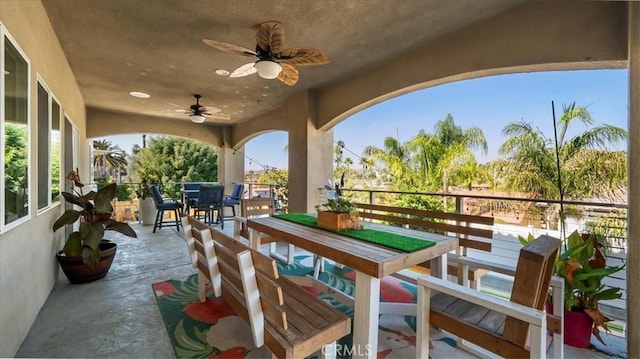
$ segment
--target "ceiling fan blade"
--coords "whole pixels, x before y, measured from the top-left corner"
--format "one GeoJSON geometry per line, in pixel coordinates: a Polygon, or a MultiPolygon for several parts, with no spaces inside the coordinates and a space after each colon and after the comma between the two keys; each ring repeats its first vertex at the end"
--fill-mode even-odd
{"type": "Polygon", "coordinates": [[[257,54],[253,51],[243,47],[236,45],[224,42],[213,40],[207,39],[203,39],[204,43],[219,50],[227,52],[234,53],[246,56],[256,56],[257,54]]]}
{"type": "Polygon", "coordinates": [[[329,63],[330,59],[324,52],[318,49],[312,48],[296,47],[294,48],[290,48],[282,51],[280,56],[281,62],[293,65],[300,66],[320,65],[329,63]]]}
{"type": "Polygon", "coordinates": [[[221,109],[211,106],[202,106],[200,109],[202,112],[210,114],[214,114],[222,111],[221,110],[221,109]]]}
{"type": "Polygon", "coordinates": [[[284,47],[285,35],[284,25],[277,21],[269,21],[261,24],[257,30],[256,35],[256,40],[258,47],[264,50],[271,49],[271,53],[276,54],[280,53],[284,47]]]}
{"type": "Polygon", "coordinates": [[[230,74],[229,77],[234,78],[247,76],[257,72],[257,70],[254,65],[255,65],[255,62],[251,62],[253,63],[248,63],[239,67],[230,74]]]}
{"type": "Polygon", "coordinates": [[[280,63],[282,70],[277,78],[279,80],[288,86],[292,86],[296,84],[299,78],[299,74],[297,70],[292,66],[286,63],[280,63]]]}

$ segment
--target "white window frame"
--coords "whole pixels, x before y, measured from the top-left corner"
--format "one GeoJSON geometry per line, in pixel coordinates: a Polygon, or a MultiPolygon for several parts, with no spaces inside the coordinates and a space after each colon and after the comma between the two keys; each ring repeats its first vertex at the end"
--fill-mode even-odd
{"type": "MultiPolygon", "coordinates": [[[[37,214],[39,215],[59,205],[60,205],[61,199],[54,203],[52,200],[52,193],[51,182],[53,173],[52,172],[52,153],[53,143],[51,143],[53,114],[53,100],[59,105],[59,117],[62,112],[62,110],[59,102],[49,87],[39,74],[36,74],[36,84],[40,84],[47,93],[48,118],[47,125],[47,138],[49,139],[47,151],[47,167],[46,171],[47,181],[47,203],[45,207],[41,208],[37,208],[37,214]]],[[[36,171],[38,174],[38,182],[41,175],[39,165],[39,159],[37,159],[36,171]]],[[[40,144],[39,141],[36,145],[36,154],[38,154],[40,144]]],[[[39,112],[37,115],[37,126],[39,126],[39,112]]],[[[61,134],[60,136],[60,148],[62,143],[61,134]]],[[[64,176],[59,177],[61,183],[64,176]]],[[[39,206],[39,197],[36,201],[39,206]]],[[[38,128],[36,132],[37,134],[40,129],[38,128]]],[[[62,156],[62,151],[60,151],[60,156],[62,156]]],[[[60,163],[62,166],[62,161],[60,158],[60,163]]],[[[62,172],[61,167],[58,171],[62,172]]],[[[63,188],[59,187],[62,192],[63,188]]],[[[60,123],[58,128],[61,128],[60,123]]]]}
{"type": "Polygon", "coordinates": [[[27,215],[8,224],[5,223],[5,204],[4,200],[5,180],[5,165],[4,160],[5,146],[5,141],[0,141],[0,190],[3,199],[0,204],[0,233],[4,233],[25,223],[31,220],[34,208],[33,203],[37,209],[37,199],[32,194],[32,186],[33,172],[31,147],[32,141],[32,115],[31,110],[32,98],[31,63],[29,58],[11,35],[2,22],[0,22],[0,72],[3,76],[0,76],[0,135],[4,137],[5,125],[5,82],[4,78],[5,50],[5,39],[7,39],[23,58],[27,65],[27,148],[27,174],[28,180],[27,187],[29,209],[27,215]]]}

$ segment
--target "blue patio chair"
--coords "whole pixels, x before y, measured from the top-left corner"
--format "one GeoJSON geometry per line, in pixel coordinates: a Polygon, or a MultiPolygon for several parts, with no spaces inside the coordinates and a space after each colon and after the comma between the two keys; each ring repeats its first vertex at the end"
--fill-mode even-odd
{"type": "Polygon", "coordinates": [[[202,184],[200,188],[198,199],[194,201],[193,205],[195,217],[200,219],[204,212],[204,219],[206,223],[220,223],[223,230],[224,228],[224,224],[222,212],[223,209],[224,185],[210,185],[202,184]],[[214,213],[217,215],[214,221],[214,213]]]}
{"type": "Polygon", "coordinates": [[[240,202],[243,197],[244,187],[244,183],[235,183],[233,188],[232,193],[224,198],[224,207],[231,207],[234,218],[236,215],[236,209],[235,211],[236,206],[240,205],[240,202]]]}
{"type": "Polygon", "coordinates": [[[175,223],[176,227],[179,232],[180,228],[180,218],[182,213],[183,205],[181,202],[174,200],[167,200],[163,198],[159,189],[158,185],[150,185],[152,195],[157,212],[156,218],[154,224],[153,233],[155,233],[157,228],[161,228],[166,226],[170,226],[175,223]],[[164,221],[164,211],[167,210],[174,211],[175,217],[175,221],[164,221]]]}
{"type": "Polygon", "coordinates": [[[183,200],[186,207],[186,212],[189,213],[191,207],[197,202],[199,194],[199,190],[202,183],[188,182],[183,184],[183,200]]]}

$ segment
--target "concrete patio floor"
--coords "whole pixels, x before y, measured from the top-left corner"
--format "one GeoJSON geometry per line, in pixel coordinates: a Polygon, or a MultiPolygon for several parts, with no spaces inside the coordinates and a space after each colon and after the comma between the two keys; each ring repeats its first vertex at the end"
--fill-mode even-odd
{"type": "MultiPolygon", "coordinates": [[[[138,239],[132,239],[109,231],[107,237],[118,244],[118,251],[111,270],[105,278],[88,284],[76,285],[70,284],[62,273],[31,329],[15,357],[154,358],[174,358],[175,356],[151,287],[152,283],[186,276],[196,273],[189,261],[186,246],[181,236],[177,234],[175,228],[161,228],[153,235],[152,226],[132,225],[138,234],[138,239]]],[[[565,346],[565,358],[610,358],[611,356],[596,351],[565,346]]],[[[231,234],[233,228],[232,222],[227,220],[224,231],[231,234]]]]}

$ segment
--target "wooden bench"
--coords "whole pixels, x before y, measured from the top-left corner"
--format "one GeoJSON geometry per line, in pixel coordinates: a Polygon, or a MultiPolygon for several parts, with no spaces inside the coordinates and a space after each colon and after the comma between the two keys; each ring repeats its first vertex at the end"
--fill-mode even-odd
{"type": "MultiPolygon", "coordinates": [[[[459,237],[459,247],[456,253],[449,253],[447,274],[457,277],[459,283],[479,289],[480,278],[489,271],[477,266],[470,265],[466,271],[461,271],[457,260],[462,256],[467,256],[469,248],[490,252],[492,245],[489,240],[493,237],[493,229],[478,228],[478,226],[493,226],[495,218],[453,213],[380,205],[357,203],[358,213],[361,219],[379,221],[411,228],[424,229],[437,233],[459,237]]],[[[395,276],[415,284],[415,278],[398,272],[395,276]]],[[[419,265],[424,271],[429,269],[431,263],[427,261],[419,265]]]]}
{"type": "MultiPolygon", "coordinates": [[[[548,328],[554,332],[554,357],[559,358],[563,357],[562,317],[546,315],[543,311],[549,290],[554,265],[561,240],[547,236],[541,236],[521,250],[515,273],[513,288],[510,301],[503,300],[453,283],[429,276],[418,277],[418,306],[416,352],[416,358],[427,358],[429,354],[429,324],[445,330],[500,356],[510,358],[520,357],[545,358],[548,328]],[[547,321],[551,324],[547,327],[547,321]]],[[[564,288],[560,285],[560,289],[554,297],[554,307],[558,307],[557,312],[562,313],[564,288]]],[[[475,354],[485,358],[486,354],[475,352],[475,354]]]]}
{"type": "Polygon", "coordinates": [[[279,275],[275,261],[237,241],[223,233],[192,218],[188,218],[184,233],[191,232],[198,253],[199,297],[202,302],[206,299],[206,283],[210,283],[216,296],[222,296],[243,319],[249,324],[256,347],[266,345],[276,358],[302,358],[319,351],[323,357],[336,357],[336,341],[350,333],[350,318],[286,277],[279,275]]]}
{"type": "MultiPolygon", "coordinates": [[[[252,218],[264,216],[270,216],[274,215],[275,205],[273,198],[255,197],[248,199],[241,199],[240,216],[234,217],[234,239],[239,240],[241,237],[249,240],[249,234],[246,225],[247,218],[252,218]]],[[[276,251],[276,245],[277,239],[269,236],[264,236],[260,238],[262,244],[269,244],[269,255],[282,262],[288,264],[293,264],[294,260],[294,246],[288,243],[286,256],[276,251]]]]}

